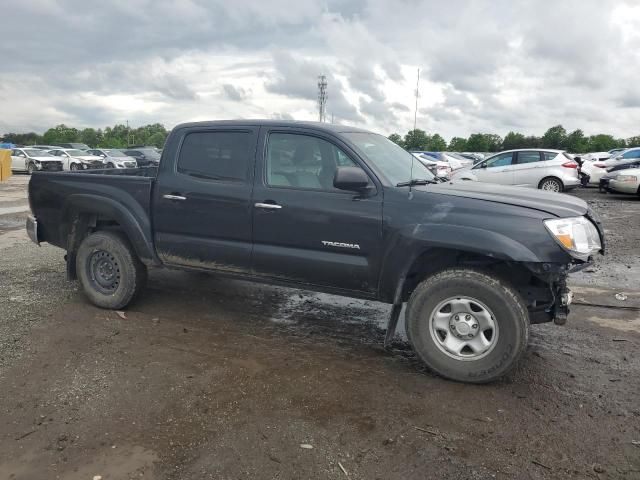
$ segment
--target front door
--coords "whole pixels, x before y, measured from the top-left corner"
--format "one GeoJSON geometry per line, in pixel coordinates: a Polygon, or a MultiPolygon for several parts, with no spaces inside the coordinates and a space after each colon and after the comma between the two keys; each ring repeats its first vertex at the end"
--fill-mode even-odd
{"type": "Polygon", "coordinates": [[[251,245],[251,224],[252,208],[250,204],[258,127],[248,126],[232,126],[197,130],[185,128],[175,162],[161,163],[154,193],[154,224],[156,248],[160,259],[167,264],[244,273],[250,271],[251,245]]]}
{"type": "Polygon", "coordinates": [[[514,169],[513,160],[514,154],[511,152],[507,152],[490,158],[474,167],[472,170],[478,181],[506,185],[513,185],[514,181],[514,169]]]}
{"type": "Polygon", "coordinates": [[[333,187],[333,177],[338,166],[362,166],[354,153],[348,147],[332,137],[308,131],[291,129],[284,131],[264,128],[261,133],[253,200],[253,229],[254,249],[252,265],[255,274],[296,282],[360,292],[373,295],[377,289],[382,230],[382,192],[370,174],[371,188],[364,194],[338,190],[333,187]]]}

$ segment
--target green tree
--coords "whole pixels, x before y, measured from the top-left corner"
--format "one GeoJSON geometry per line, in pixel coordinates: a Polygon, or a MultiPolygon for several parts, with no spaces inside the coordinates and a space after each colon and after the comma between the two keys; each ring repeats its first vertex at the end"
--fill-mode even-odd
{"type": "Polygon", "coordinates": [[[0,138],[0,142],[11,143],[18,145],[25,145],[25,146],[37,144],[42,142],[42,136],[34,132],[30,132],[28,133],[8,133],[1,137],[0,138]]]}
{"type": "Polygon", "coordinates": [[[458,152],[463,152],[468,150],[467,145],[467,141],[465,138],[459,137],[453,137],[450,142],[448,148],[449,151],[458,152]]]}
{"type": "Polygon", "coordinates": [[[92,128],[84,128],[80,133],[80,141],[90,146],[91,147],[95,147],[99,145],[102,139],[102,134],[101,130],[96,130],[92,128]]]}
{"type": "Polygon", "coordinates": [[[592,152],[603,151],[607,151],[614,148],[619,148],[619,143],[612,135],[602,134],[596,134],[598,135],[593,135],[588,138],[588,151],[592,152]]]}
{"type": "Polygon", "coordinates": [[[557,125],[548,129],[543,136],[541,143],[543,148],[564,149],[566,142],[566,131],[562,125],[557,125]]]}
{"type": "Polygon", "coordinates": [[[502,145],[503,149],[506,150],[524,148],[530,148],[526,143],[526,138],[523,134],[510,131],[504,138],[502,145]]]}
{"type": "Polygon", "coordinates": [[[586,153],[589,146],[587,139],[584,135],[583,130],[577,129],[567,135],[564,147],[571,153],[586,153]]]}
{"type": "Polygon", "coordinates": [[[446,142],[443,137],[436,133],[431,136],[427,145],[428,146],[427,150],[432,151],[444,151],[448,148],[446,142]]]}
{"type": "Polygon", "coordinates": [[[625,146],[630,148],[632,147],[636,147],[640,146],[640,136],[634,136],[629,138],[628,138],[625,143],[625,146]]]}
{"type": "Polygon", "coordinates": [[[43,136],[43,141],[47,144],[65,143],[74,142],[80,142],[79,133],[76,128],[68,127],[64,124],[60,124],[46,131],[43,136]]]}
{"type": "Polygon", "coordinates": [[[399,134],[395,133],[393,133],[389,135],[388,139],[400,146],[402,147],[404,146],[402,138],[399,134]]]}
{"type": "Polygon", "coordinates": [[[403,141],[405,149],[409,151],[420,150],[427,150],[429,145],[430,137],[426,133],[426,132],[420,129],[416,129],[408,132],[405,136],[403,141]]]}
{"type": "Polygon", "coordinates": [[[475,133],[470,135],[467,141],[467,149],[472,152],[489,152],[489,144],[488,140],[484,134],[479,133],[475,133]]]}
{"type": "Polygon", "coordinates": [[[161,148],[163,147],[166,139],[167,134],[158,131],[158,132],[153,133],[152,135],[147,138],[146,145],[151,145],[156,147],[161,148]]]}

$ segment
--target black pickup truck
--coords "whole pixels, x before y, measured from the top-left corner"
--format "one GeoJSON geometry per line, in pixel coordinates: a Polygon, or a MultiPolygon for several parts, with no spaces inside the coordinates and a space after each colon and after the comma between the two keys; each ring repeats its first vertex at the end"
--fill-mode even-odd
{"type": "Polygon", "coordinates": [[[386,341],[392,338],[403,302],[408,302],[405,316],[407,334],[414,349],[431,369],[448,378],[470,382],[486,382],[505,374],[526,348],[530,323],[566,322],[571,296],[566,284],[567,273],[587,264],[593,255],[603,251],[603,230],[585,202],[567,195],[466,181],[447,182],[435,177],[413,156],[382,136],[355,128],[324,123],[260,121],[194,122],[177,126],[168,137],[158,168],[34,174],[29,185],[30,215],[26,227],[33,241],[50,243],[66,250],[68,277],[78,278],[89,300],[99,307],[117,309],[127,306],[144,286],[149,266],[213,271],[217,274],[385,302],[392,305],[386,341]]]}

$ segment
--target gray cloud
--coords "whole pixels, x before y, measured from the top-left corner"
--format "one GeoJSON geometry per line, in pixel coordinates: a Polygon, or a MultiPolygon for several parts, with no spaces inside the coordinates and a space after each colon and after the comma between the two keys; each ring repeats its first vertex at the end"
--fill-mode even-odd
{"type": "Polygon", "coordinates": [[[419,127],[438,131],[446,136],[465,135],[474,131],[493,131],[502,134],[513,128],[536,134],[559,122],[569,129],[581,127],[588,133],[605,130],[623,137],[637,134],[640,121],[640,97],[633,88],[640,73],[638,22],[640,18],[640,4],[622,0],[538,0],[477,2],[470,0],[444,3],[438,0],[389,2],[385,0],[269,1],[266,9],[264,1],[186,0],[182,2],[139,0],[93,3],[80,0],[5,0],[4,11],[10,12],[10,21],[4,22],[0,56],[11,66],[0,71],[0,94],[5,112],[1,129],[43,128],[62,121],[98,126],[126,118],[170,124],[202,117],[204,111],[213,118],[269,116],[275,111],[301,119],[315,119],[317,74],[327,74],[329,84],[327,110],[337,121],[357,123],[388,133],[391,128],[404,132],[413,126],[412,92],[416,67],[422,69],[419,127]]]}
{"type": "Polygon", "coordinates": [[[244,88],[239,87],[235,87],[230,84],[225,84],[221,87],[223,87],[223,92],[226,97],[233,101],[239,102],[245,100],[248,95],[244,88]]]}

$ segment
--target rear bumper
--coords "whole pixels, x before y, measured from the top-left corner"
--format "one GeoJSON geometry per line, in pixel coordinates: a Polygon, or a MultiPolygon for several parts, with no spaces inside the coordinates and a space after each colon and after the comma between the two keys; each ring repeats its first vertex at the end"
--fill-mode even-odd
{"type": "Polygon", "coordinates": [[[40,244],[38,237],[38,224],[37,220],[34,216],[30,214],[27,218],[26,223],[26,230],[29,237],[32,241],[38,245],[40,244]]]}

